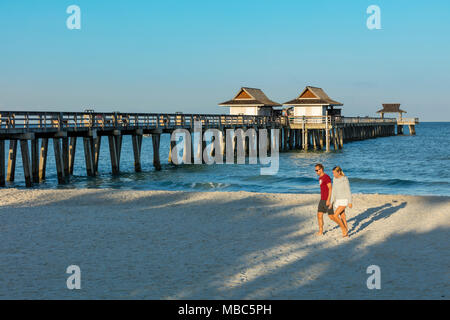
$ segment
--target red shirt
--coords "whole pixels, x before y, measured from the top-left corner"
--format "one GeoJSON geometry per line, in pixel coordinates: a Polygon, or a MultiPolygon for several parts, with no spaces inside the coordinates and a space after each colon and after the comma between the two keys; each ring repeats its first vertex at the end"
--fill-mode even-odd
{"type": "Polygon", "coordinates": [[[321,191],[321,200],[328,200],[329,192],[328,184],[332,182],[331,181],[330,177],[326,174],[323,175],[323,176],[319,178],[320,187],[321,191]]]}

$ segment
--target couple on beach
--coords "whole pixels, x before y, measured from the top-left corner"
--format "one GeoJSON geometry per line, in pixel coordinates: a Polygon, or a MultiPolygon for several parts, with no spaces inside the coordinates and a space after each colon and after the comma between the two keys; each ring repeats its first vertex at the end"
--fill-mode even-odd
{"type": "Polygon", "coordinates": [[[347,207],[352,208],[352,197],[348,178],[344,174],[342,169],[338,166],[334,167],[332,172],[334,177],[333,184],[329,176],[324,171],[324,166],[318,163],[315,167],[315,171],[319,178],[321,193],[321,199],[318,208],[318,216],[319,230],[318,235],[323,235],[323,224],[324,226],[323,217],[324,213],[328,213],[329,218],[338,224],[342,231],[344,237],[348,237],[348,229],[345,211],[347,207]]]}

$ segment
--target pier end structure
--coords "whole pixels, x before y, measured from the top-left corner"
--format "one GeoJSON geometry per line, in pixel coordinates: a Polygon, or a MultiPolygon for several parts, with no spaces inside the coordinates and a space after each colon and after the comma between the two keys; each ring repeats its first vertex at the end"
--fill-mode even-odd
{"type": "Polygon", "coordinates": [[[381,105],[384,107],[376,112],[380,114],[382,119],[384,119],[385,114],[397,114],[397,135],[404,135],[404,125],[408,125],[410,135],[415,135],[416,133],[415,129],[415,125],[419,123],[419,118],[403,118],[403,114],[408,112],[400,109],[401,103],[386,103],[381,105]]]}

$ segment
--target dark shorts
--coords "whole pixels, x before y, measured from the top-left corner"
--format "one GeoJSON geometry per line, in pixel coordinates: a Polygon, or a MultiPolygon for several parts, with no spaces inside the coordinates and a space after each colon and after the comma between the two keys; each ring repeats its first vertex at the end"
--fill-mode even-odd
{"type": "Polygon", "coordinates": [[[334,212],[332,208],[330,209],[326,204],[326,200],[320,200],[318,207],[318,212],[327,213],[330,215],[334,215],[334,212]]]}

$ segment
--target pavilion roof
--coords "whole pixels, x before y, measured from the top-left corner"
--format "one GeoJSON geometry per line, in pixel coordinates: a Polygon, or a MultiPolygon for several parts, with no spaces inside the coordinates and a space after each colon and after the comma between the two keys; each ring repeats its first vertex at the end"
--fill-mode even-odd
{"type": "Polygon", "coordinates": [[[390,103],[392,104],[383,104],[383,109],[382,109],[376,112],[379,113],[406,113],[406,111],[400,109],[400,105],[402,104],[396,104],[390,103]]]}
{"type": "Polygon", "coordinates": [[[265,107],[280,106],[282,105],[269,99],[261,89],[254,88],[242,87],[236,96],[231,100],[220,103],[219,106],[225,106],[229,107],[234,106],[238,107],[239,106],[254,106],[265,107]]]}
{"type": "Polygon", "coordinates": [[[338,106],[343,106],[343,104],[330,98],[322,88],[315,87],[311,86],[307,86],[299,96],[295,99],[284,103],[284,105],[300,106],[303,105],[317,105],[338,106]]]}

